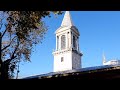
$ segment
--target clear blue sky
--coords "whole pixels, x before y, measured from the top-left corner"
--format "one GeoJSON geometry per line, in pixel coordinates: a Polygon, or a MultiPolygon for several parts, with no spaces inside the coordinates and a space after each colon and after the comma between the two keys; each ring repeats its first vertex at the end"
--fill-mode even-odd
{"type": "MultiPolygon", "coordinates": [[[[104,50],[105,55],[107,60],[114,59],[120,59],[120,11],[70,11],[71,16],[74,24],[78,29],[80,33],[79,43],[80,47],[80,51],[81,50],[83,54],[82,61],[82,67],[85,68],[85,67],[98,66],[102,65],[102,54],[104,50]]],[[[56,29],[60,27],[64,14],[63,12],[63,14],[56,17],[52,14],[50,19],[47,17],[43,19],[48,27],[48,30],[44,40],[43,39],[42,44],[38,44],[34,49],[34,51],[31,56],[31,62],[22,62],[20,66],[20,70],[19,77],[24,77],[33,75],[42,74],[48,73],[53,71],[53,61],[54,59],[52,53],[53,49],[55,49],[55,33],[56,29]]]]}

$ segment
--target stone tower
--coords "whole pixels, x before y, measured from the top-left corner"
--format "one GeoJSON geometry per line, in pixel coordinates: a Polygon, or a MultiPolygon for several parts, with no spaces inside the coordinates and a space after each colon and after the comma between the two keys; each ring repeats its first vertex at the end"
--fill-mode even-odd
{"type": "Polygon", "coordinates": [[[80,52],[79,45],[79,38],[80,34],[78,30],[74,25],[71,18],[70,13],[69,11],[66,11],[61,25],[56,31],[55,33],[56,35],[56,49],[53,53],[54,59],[54,69],[53,71],[55,72],[60,71],[71,70],[76,69],[80,69],[81,67],[81,59],[82,53],[80,52]]]}

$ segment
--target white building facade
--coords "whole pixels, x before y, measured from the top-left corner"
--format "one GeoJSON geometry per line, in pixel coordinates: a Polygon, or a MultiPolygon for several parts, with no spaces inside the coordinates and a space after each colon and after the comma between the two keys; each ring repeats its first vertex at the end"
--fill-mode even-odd
{"type": "Polygon", "coordinates": [[[104,54],[103,55],[103,65],[120,65],[120,60],[114,59],[113,59],[109,61],[107,61],[104,54]]]}
{"type": "Polygon", "coordinates": [[[103,65],[120,65],[120,60],[111,60],[109,61],[103,62],[103,65]]]}
{"type": "Polygon", "coordinates": [[[68,11],[66,11],[61,25],[56,31],[55,33],[56,35],[56,49],[53,53],[54,59],[54,64],[53,71],[55,72],[68,70],[79,69],[82,67],[81,64],[81,56],[84,55],[80,52],[79,45],[79,38],[80,34],[78,30],[73,24],[70,14],[70,12],[68,11]]]}

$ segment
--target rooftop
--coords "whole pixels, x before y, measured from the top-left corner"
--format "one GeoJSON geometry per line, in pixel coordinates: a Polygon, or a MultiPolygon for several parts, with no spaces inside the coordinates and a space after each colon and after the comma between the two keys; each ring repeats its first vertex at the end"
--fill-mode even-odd
{"type": "Polygon", "coordinates": [[[120,79],[120,65],[105,65],[101,66],[89,67],[76,70],[70,70],[58,72],[52,72],[45,74],[38,75],[24,78],[21,79],[120,79]]]}

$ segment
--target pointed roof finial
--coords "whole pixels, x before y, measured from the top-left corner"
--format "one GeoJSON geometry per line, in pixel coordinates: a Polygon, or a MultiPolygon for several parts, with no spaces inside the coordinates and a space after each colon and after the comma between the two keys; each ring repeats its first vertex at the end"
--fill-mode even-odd
{"type": "Polygon", "coordinates": [[[73,23],[71,18],[70,13],[69,11],[66,11],[62,22],[61,26],[73,26],[73,23]]]}
{"type": "Polygon", "coordinates": [[[106,59],[103,51],[103,66],[106,61],[106,59]]]}

